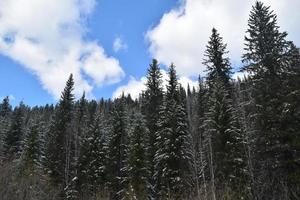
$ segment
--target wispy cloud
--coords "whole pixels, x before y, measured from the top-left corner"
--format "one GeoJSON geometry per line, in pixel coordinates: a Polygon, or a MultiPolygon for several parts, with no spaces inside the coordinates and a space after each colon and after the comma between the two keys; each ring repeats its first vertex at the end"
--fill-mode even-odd
{"type": "Polygon", "coordinates": [[[113,50],[116,52],[118,52],[122,50],[127,50],[128,46],[127,45],[121,38],[122,37],[116,37],[113,43],[113,50]]]}
{"type": "Polygon", "coordinates": [[[94,87],[117,82],[124,76],[124,72],[121,67],[119,61],[115,58],[108,56],[101,45],[94,41],[83,39],[86,31],[85,21],[93,11],[96,1],[94,0],[26,0],[26,3],[19,0],[0,0],[0,53],[18,62],[23,66],[36,75],[46,90],[56,98],[58,98],[68,76],[73,73],[75,80],[75,92],[78,96],[85,90],[90,96],[94,87]]]}

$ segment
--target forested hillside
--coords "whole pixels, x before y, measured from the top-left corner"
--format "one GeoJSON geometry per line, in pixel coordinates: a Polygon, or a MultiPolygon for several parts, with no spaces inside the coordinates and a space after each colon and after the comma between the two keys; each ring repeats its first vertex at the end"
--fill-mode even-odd
{"type": "Polygon", "coordinates": [[[175,63],[168,68],[168,78],[166,87],[164,86],[159,62],[153,58],[147,72],[146,90],[141,93],[138,99],[123,95],[116,99],[87,100],[84,93],[78,101],[73,95],[74,81],[71,73],[57,105],[50,105],[30,107],[23,102],[13,108],[6,96],[0,105],[0,200],[98,200],[102,199],[125,200],[144,200],[148,199],[165,200],[293,200],[300,199],[300,51],[279,27],[276,14],[267,6],[260,2],[256,2],[251,11],[245,36],[241,70],[246,75],[236,80],[232,79],[233,68],[228,57],[226,43],[217,29],[213,28],[207,44],[203,63],[207,68],[205,77],[199,77],[199,86],[195,88],[183,88],[178,82],[175,63]]]}

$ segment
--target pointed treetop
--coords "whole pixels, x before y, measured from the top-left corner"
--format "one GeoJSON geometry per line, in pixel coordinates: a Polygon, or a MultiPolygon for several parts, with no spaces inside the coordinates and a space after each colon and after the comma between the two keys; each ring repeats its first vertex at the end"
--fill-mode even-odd
{"type": "Polygon", "coordinates": [[[162,79],[161,81],[162,76],[159,65],[158,66],[158,61],[155,59],[153,59],[151,65],[150,63],[147,75],[147,81],[146,85],[149,91],[150,90],[157,90],[157,89],[161,90],[162,88],[162,79]]]}
{"type": "Polygon", "coordinates": [[[205,54],[204,53],[205,58],[203,63],[207,68],[207,79],[209,84],[213,83],[214,80],[218,77],[219,77],[223,80],[224,84],[228,85],[229,83],[230,77],[232,73],[232,69],[230,65],[229,58],[225,56],[228,52],[226,49],[227,45],[223,43],[223,39],[214,27],[212,30],[212,34],[209,39],[209,41],[206,47],[205,54]]]}
{"type": "Polygon", "coordinates": [[[285,54],[287,53],[289,44],[286,40],[287,32],[280,32],[277,23],[277,17],[270,8],[269,6],[265,6],[261,1],[257,1],[251,10],[248,22],[248,28],[246,32],[247,34],[245,37],[245,51],[247,51],[243,54],[242,61],[247,65],[241,70],[256,74],[257,73],[263,73],[267,72],[270,74],[275,74],[280,71],[279,64],[287,62],[285,54]]]}
{"type": "Polygon", "coordinates": [[[169,68],[168,76],[169,78],[167,88],[167,98],[170,99],[174,98],[177,99],[176,96],[178,96],[178,80],[174,64],[172,63],[169,68]]]}
{"type": "Polygon", "coordinates": [[[61,103],[65,103],[71,101],[75,100],[74,99],[74,96],[72,92],[73,92],[74,88],[74,81],[73,76],[71,73],[66,83],[66,85],[62,93],[61,98],[61,103]]]}
{"type": "Polygon", "coordinates": [[[0,105],[0,116],[1,116],[3,117],[8,115],[11,110],[11,107],[9,103],[9,98],[7,95],[3,100],[1,104],[0,105]]]}

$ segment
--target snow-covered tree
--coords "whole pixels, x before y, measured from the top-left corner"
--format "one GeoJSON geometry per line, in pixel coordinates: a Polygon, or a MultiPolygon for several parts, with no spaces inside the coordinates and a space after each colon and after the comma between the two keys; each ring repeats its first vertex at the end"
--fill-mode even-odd
{"type": "Polygon", "coordinates": [[[72,122],[74,111],[74,96],[72,92],[74,88],[74,82],[72,74],[71,74],[62,93],[61,98],[55,112],[55,114],[51,123],[50,129],[47,136],[47,143],[48,141],[45,157],[46,155],[46,159],[44,164],[54,184],[58,184],[64,188],[68,185],[71,177],[70,171],[71,159],[74,158],[71,151],[72,139],[72,122]]]}
{"type": "Polygon", "coordinates": [[[159,125],[159,129],[157,133],[156,142],[157,150],[155,156],[155,179],[156,183],[155,187],[156,191],[156,195],[158,199],[188,198],[190,193],[188,189],[190,181],[189,177],[190,171],[190,157],[188,150],[189,135],[186,114],[185,106],[180,95],[179,87],[176,73],[174,65],[172,64],[169,70],[169,81],[167,86],[167,90],[162,110],[160,114],[159,125]]]}
{"type": "Polygon", "coordinates": [[[112,126],[109,134],[108,143],[108,151],[107,156],[108,154],[107,171],[108,179],[107,183],[109,187],[110,193],[110,199],[121,199],[123,193],[126,188],[124,182],[126,175],[124,170],[122,170],[125,166],[125,162],[127,158],[128,148],[128,133],[127,124],[128,122],[126,113],[125,108],[124,96],[120,97],[122,98],[116,101],[115,107],[112,114],[111,122],[112,126]]]}
{"type": "Polygon", "coordinates": [[[148,131],[145,124],[142,114],[134,114],[134,121],[131,133],[130,134],[130,140],[128,148],[128,158],[127,158],[124,170],[125,170],[127,175],[126,180],[127,188],[124,196],[130,199],[142,199],[148,199],[149,194],[149,181],[148,183],[149,177],[149,163],[147,159],[147,154],[148,140],[147,135],[148,137],[148,131]]]}
{"type": "Polygon", "coordinates": [[[22,101],[19,106],[15,108],[12,114],[12,117],[11,124],[7,133],[4,140],[5,154],[6,159],[10,160],[12,159],[19,158],[22,149],[21,144],[23,138],[24,132],[24,112],[25,106],[22,101]]]}
{"type": "Polygon", "coordinates": [[[103,117],[103,113],[98,112],[93,123],[89,128],[89,130],[86,135],[83,139],[83,144],[81,148],[81,151],[79,159],[78,168],[78,180],[79,190],[83,193],[88,193],[92,196],[95,197],[101,193],[103,194],[105,189],[106,177],[107,148],[106,139],[107,129],[106,131],[105,122],[103,117]]]}
{"type": "Polygon", "coordinates": [[[145,123],[149,131],[149,138],[148,157],[150,168],[150,177],[149,181],[151,185],[151,193],[153,193],[154,178],[154,158],[156,150],[156,146],[154,145],[156,136],[155,135],[158,130],[158,124],[159,114],[163,99],[163,95],[162,76],[157,60],[153,59],[148,70],[147,77],[146,90],[144,93],[144,98],[142,102],[142,112],[145,116],[145,123]]]}
{"type": "Polygon", "coordinates": [[[1,164],[4,158],[4,141],[7,134],[9,130],[10,124],[11,118],[10,120],[12,110],[11,106],[9,102],[9,96],[5,97],[0,105],[0,162],[1,164]]]}
{"type": "Polygon", "coordinates": [[[256,132],[256,164],[255,168],[259,169],[256,174],[257,180],[257,188],[265,199],[271,199],[276,197],[283,198],[282,195],[290,196],[296,198],[295,194],[299,194],[299,190],[294,190],[295,182],[291,181],[291,177],[299,176],[298,164],[299,156],[296,152],[298,151],[299,138],[294,136],[298,131],[293,124],[297,124],[297,112],[296,103],[292,100],[294,105],[290,108],[291,100],[299,98],[298,85],[293,89],[288,87],[287,85],[299,84],[299,72],[292,70],[300,67],[296,60],[299,55],[291,42],[287,40],[287,32],[281,32],[277,23],[277,15],[261,2],[257,1],[253,7],[249,17],[247,34],[245,38],[245,52],[243,56],[244,70],[250,73],[252,86],[252,92],[254,108],[250,114],[256,119],[254,128],[252,131],[256,132]],[[291,83],[289,79],[294,79],[295,83],[291,83]],[[283,188],[282,184],[288,185],[283,188]]]}

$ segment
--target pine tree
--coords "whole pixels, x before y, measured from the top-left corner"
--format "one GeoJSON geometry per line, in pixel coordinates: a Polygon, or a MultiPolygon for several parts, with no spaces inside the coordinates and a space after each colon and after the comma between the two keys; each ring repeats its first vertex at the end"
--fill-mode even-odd
{"type": "MultiPolygon", "coordinates": [[[[246,46],[242,61],[246,64],[243,69],[251,74],[252,94],[254,98],[254,108],[251,113],[255,119],[255,130],[257,138],[256,148],[257,152],[256,157],[256,168],[260,169],[256,175],[258,177],[257,182],[258,188],[266,199],[280,198],[284,195],[296,198],[294,195],[298,192],[292,191],[291,183],[289,175],[295,171],[299,157],[296,153],[300,148],[293,144],[298,140],[291,135],[297,134],[296,130],[286,125],[290,123],[285,116],[288,103],[286,96],[296,90],[289,90],[286,85],[288,81],[286,74],[291,74],[288,68],[292,66],[293,49],[291,43],[286,40],[287,32],[280,32],[276,14],[261,2],[258,1],[253,7],[249,17],[247,35],[245,38],[246,46]],[[283,187],[282,184],[289,185],[283,187]]],[[[297,123],[294,116],[291,124],[297,123]]],[[[297,95],[291,95],[297,98],[297,95]]]]}
{"type": "Polygon", "coordinates": [[[194,176],[197,196],[199,197],[200,195],[200,183],[203,190],[204,198],[207,199],[207,183],[205,171],[207,164],[207,162],[205,158],[205,136],[204,132],[205,132],[204,126],[205,114],[207,110],[206,110],[208,106],[207,105],[207,87],[203,79],[199,76],[198,82],[199,88],[198,87],[198,92],[195,97],[196,99],[195,105],[193,109],[195,110],[195,116],[196,120],[195,125],[195,133],[192,137],[193,145],[193,160],[194,176]]]}
{"type": "Polygon", "coordinates": [[[224,54],[227,53],[226,47],[216,29],[212,29],[212,33],[205,52],[205,58],[204,63],[207,67],[208,76],[207,77],[209,87],[208,90],[208,109],[205,113],[203,126],[208,148],[208,153],[211,183],[212,187],[212,193],[217,196],[219,192],[223,193],[225,189],[234,190],[238,190],[242,179],[244,167],[244,160],[242,156],[241,129],[240,131],[238,121],[234,113],[231,91],[230,75],[232,74],[230,64],[228,58],[224,58],[224,54]]]}
{"type": "Polygon", "coordinates": [[[24,142],[24,146],[22,154],[22,165],[23,173],[30,175],[35,174],[41,166],[41,153],[42,155],[41,148],[40,133],[41,124],[39,123],[32,122],[32,124],[29,129],[28,132],[25,137],[24,142]]]}
{"type": "Polygon", "coordinates": [[[148,144],[147,143],[147,128],[146,128],[143,120],[143,116],[139,114],[135,114],[133,128],[132,132],[130,135],[130,141],[128,149],[128,156],[124,170],[125,170],[127,174],[126,181],[128,185],[127,188],[125,198],[134,199],[133,196],[137,199],[148,199],[148,190],[149,182],[148,184],[149,172],[149,168],[147,159],[147,152],[146,152],[148,144]]]}
{"type": "Polygon", "coordinates": [[[106,168],[107,154],[106,133],[105,122],[103,117],[103,113],[98,112],[96,115],[95,120],[92,125],[91,125],[87,134],[83,139],[83,143],[79,160],[78,169],[78,181],[80,189],[79,189],[83,194],[88,192],[91,196],[95,197],[101,193],[104,193],[106,180],[106,168]]]}
{"type": "Polygon", "coordinates": [[[62,186],[64,189],[69,183],[71,175],[70,173],[71,153],[70,151],[72,142],[72,131],[71,129],[74,105],[74,96],[72,92],[73,90],[74,83],[72,74],[71,74],[62,93],[61,98],[55,112],[48,135],[48,142],[46,152],[46,162],[45,164],[53,183],[62,186]]]}
{"type": "Polygon", "coordinates": [[[144,100],[142,112],[145,116],[146,121],[146,125],[149,131],[149,137],[148,158],[150,166],[150,179],[149,181],[151,185],[151,190],[152,196],[154,192],[153,189],[154,181],[153,176],[154,178],[154,158],[156,150],[155,142],[156,134],[158,130],[158,124],[159,114],[163,99],[162,75],[158,64],[157,60],[153,59],[148,70],[146,87],[148,87],[144,93],[144,100]]]}
{"type": "Polygon", "coordinates": [[[9,130],[6,135],[4,143],[5,151],[5,158],[9,160],[19,158],[21,151],[21,145],[22,139],[24,132],[24,109],[25,105],[21,102],[19,106],[15,108],[12,114],[12,121],[9,130]]]}
{"type": "Polygon", "coordinates": [[[189,184],[189,177],[190,170],[189,166],[190,160],[190,156],[187,149],[187,145],[189,138],[188,128],[186,118],[186,112],[184,104],[180,95],[176,72],[173,63],[169,70],[169,81],[167,87],[167,91],[162,110],[160,114],[161,115],[159,123],[159,131],[157,132],[156,145],[158,147],[155,156],[155,166],[156,174],[155,174],[157,198],[159,199],[188,198],[189,192],[187,189],[189,184]]]}
{"type": "Polygon", "coordinates": [[[230,76],[232,73],[232,69],[230,65],[229,58],[228,58],[224,56],[228,53],[227,49],[226,51],[227,45],[223,43],[223,39],[214,27],[212,30],[212,34],[209,41],[204,55],[205,57],[203,64],[207,67],[207,81],[210,87],[217,78],[222,79],[222,81],[226,86],[227,87],[229,86],[230,76]]]}
{"type": "Polygon", "coordinates": [[[11,107],[9,103],[9,96],[5,97],[0,105],[0,164],[1,164],[4,158],[4,141],[7,134],[9,130],[10,124],[11,111],[12,111],[11,107]]]}
{"type": "Polygon", "coordinates": [[[110,191],[110,199],[121,199],[122,195],[126,188],[125,187],[124,179],[126,175],[124,170],[121,170],[124,168],[127,157],[128,149],[127,150],[128,142],[128,136],[127,121],[124,102],[124,94],[121,98],[116,101],[115,107],[113,112],[111,121],[112,125],[108,141],[108,162],[107,164],[108,184],[110,191]]]}
{"type": "Polygon", "coordinates": [[[75,107],[76,112],[75,113],[76,123],[75,121],[76,130],[74,138],[74,150],[75,162],[77,163],[80,153],[80,148],[82,145],[82,139],[85,134],[86,134],[86,130],[88,129],[87,124],[88,124],[88,120],[87,113],[88,115],[87,104],[88,103],[85,97],[85,91],[82,96],[78,102],[76,102],[75,107]]]}
{"type": "Polygon", "coordinates": [[[212,148],[209,150],[210,158],[210,169],[214,171],[210,173],[210,177],[217,188],[212,188],[215,190],[224,190],[227,186],[229,190],[237,191],[241,196],[242,194],[239,187],[244,177],[243,171],[244,169],[244,162],[243,147],[241,141],[241,133],[237,126],[237,122],[233,115],[234,113],[231,100],[230,101],[229,95],[225,88],[221,80],[216,80],[210,93],[208,105],[209,109],[205,114],[204,129],[205,127],[205,134],[212,148]]]}

